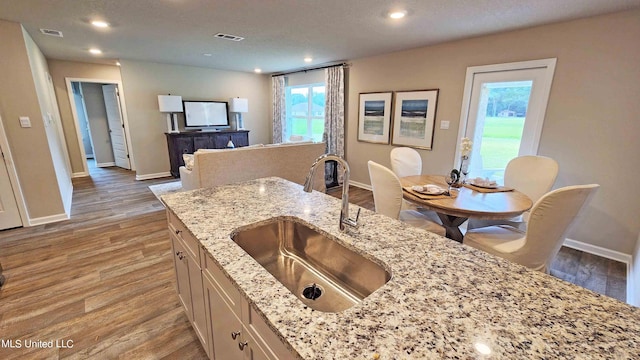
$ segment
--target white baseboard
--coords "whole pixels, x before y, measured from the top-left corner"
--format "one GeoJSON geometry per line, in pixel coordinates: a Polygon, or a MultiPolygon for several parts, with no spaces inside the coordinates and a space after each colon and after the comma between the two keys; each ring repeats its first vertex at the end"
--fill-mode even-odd
{"type": "Polygon", "coordinates": [[[609,259],[617,261],[624,263],[628,265],[631,263],[632,257],[631,255],[590,244],[567,238],[566,238],[563,244],[564,246],[609,259]]]}
{"type": "Polygon", "coordinates": [[[96,163],[96,167],[109,167],[116,166],[116,163],[114,162],[106,162],[104,163],[96,163]]]}
{"type": "Polygon", "coordinates": [[[349,184],[354,186],[357,187],[367,190],[371,191],[372,189],[371,185],[354,181],[350,181],[349,184]]]}
{"type": "Polygon", "coordinates": [[[140,175],[136,175],[136,180],[140,181],[141,180],[147,180],[161,178],[167,177],[171,177],[172,176],[170,172],[161,172],[163,173],[148,174],[140,175]]]}
{"type": "Polygon", "coordinates": [[[29,218],[28,220],[29,226],[35,226],[62,221],[67,220],[70,218],[68,214],[64,213],[62,214],[52,215],[43,217],[35,218],[29,218]]]}
{"type": "Polygon", "coordinates": [[[72,178],[85,177],[86,177],[90,176],[88,172],[77,172],[72,174],[72,178]]]}

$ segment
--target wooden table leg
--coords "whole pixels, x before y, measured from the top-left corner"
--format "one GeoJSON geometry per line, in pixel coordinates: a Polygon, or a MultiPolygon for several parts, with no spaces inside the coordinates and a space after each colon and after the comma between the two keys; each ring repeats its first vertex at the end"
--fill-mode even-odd
{"type": "Polygon", "coordinates": [[[460,217],[437,213],[438,216],[442,222],[446,230],[446,237],[461,243],[463,242],[463,235],[459,228],[459,226],[465,222],[469,218],[460,217]]]}

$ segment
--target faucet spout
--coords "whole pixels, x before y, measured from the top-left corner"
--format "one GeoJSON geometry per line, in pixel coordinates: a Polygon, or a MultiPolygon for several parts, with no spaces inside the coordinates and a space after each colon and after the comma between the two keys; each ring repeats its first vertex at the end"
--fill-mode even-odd
{"type": "Polygon", "coordinates": [[[312,192],[313,179],[316,168],[327,161],[336,161],[343,167],[343,185],[341,211],[339,225],[341,231],[345,231],[345,224],[354,227],[358,226],[357,222],[360,214],[360,207],[358,210],[355,220],[349,217],[349,208],[348,195],[350,172],[349,164],[341,157],[335,154],[324,154],[317,158],[312,165],[306,178],[304,186],[304,192],[312,192]]]}

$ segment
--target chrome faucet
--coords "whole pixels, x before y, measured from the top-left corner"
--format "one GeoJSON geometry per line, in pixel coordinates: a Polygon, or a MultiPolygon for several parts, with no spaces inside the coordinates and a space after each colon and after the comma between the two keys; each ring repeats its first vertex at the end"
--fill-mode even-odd
{"type": "Polygon", "coordinates": [[[357,223],[361,209],[359,208],[355,219],[349,219],[349,209],[348,194],[350,171],[348,163],[341,157],[335,154],[324,154],[317,158],[311,166],[310,170],[306,178],[304,186],[304,192],[312,192],[313,178],[317,167],[327,161],[333,160],[338,162],[343,168],[343,181],[342,202],[339,225],[341,231],[345,231],[345,225],[348,225],[352,227],[357,227],[359,223],[357,223]]]}

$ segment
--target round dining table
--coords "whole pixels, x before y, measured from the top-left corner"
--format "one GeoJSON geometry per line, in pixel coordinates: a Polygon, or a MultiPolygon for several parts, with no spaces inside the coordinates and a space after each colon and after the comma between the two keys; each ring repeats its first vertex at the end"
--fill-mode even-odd
{"type": "MultiPolygon", "coordinates": [[[[403,191],[403,197],[407,200],[427,209],[435,211],[446,229],[446,237],[461,242],[464,236],[459,228],[468,218],[489,219],[507,219],[518,216],[530,209],[533,204],[531,199],[526,195],[514,189],[507,191],[485,192],[477,191],[463,186],[458,188],[452,188],[451,195],[447,196],[418,196],[414,193],[407,191],[403,191]]],[[[419,185],[423,186],[429,184],[437,185],[446,190],[449,186],[441,175],[418,175],[399,178],[403,188],[419,185]]]]}

